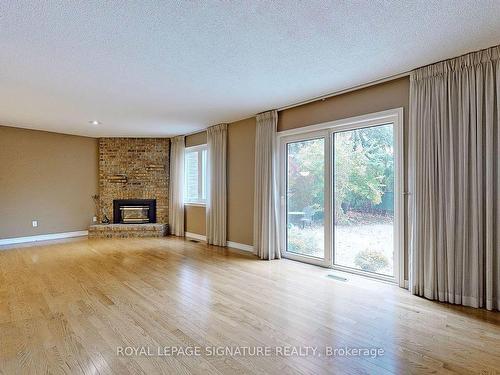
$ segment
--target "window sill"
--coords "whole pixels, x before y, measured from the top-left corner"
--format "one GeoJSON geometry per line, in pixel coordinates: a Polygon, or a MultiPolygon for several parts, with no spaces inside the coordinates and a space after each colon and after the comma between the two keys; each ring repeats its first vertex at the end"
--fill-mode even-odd
{"type": "Polygon", "coordinates": [[[202,207],[206,207],[206,203],[198,202],[186,202],[185,201],[184,206],[189,206],[202,207]]]}

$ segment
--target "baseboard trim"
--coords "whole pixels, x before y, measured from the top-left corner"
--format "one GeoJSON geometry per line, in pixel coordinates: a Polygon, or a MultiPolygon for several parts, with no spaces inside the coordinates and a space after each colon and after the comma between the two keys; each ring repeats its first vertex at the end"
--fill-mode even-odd
{"type": "Polygon", "coordinates": [[[86,231],[78,231],[58,233],[40,235],[21,237],[14,238],[0,239],[0,245],[6,245],[22,243],[43,241],[59,239],[76,237],[87,236],[89,231],[85,230],[86,231]]]}
{"type": "Polygon", "coordinates": [[[185,232],[185,237],[187,238],[194,239],[202,241],[206,241],[206,236],[190,232],[185,232]]]}
{"type": "MultiPolygon", "coordinates": [[[[245,244],[229,241],[227,241],[227,247],[229,247],[237,249],[244,251],[253,252],[253,246],[245,244]]],[[[204,235],[194,233],[190,232],[185,232],[185,237],[191,239],[193,239],[206,242],[206,236],[204,235]]]]}
{"type": "Polygon", "coordinates": [[[254,249],[252,245],[249,245],[235,242],[229,241],[227,241],[227,246],[233,248],[238,249],[243,251],[252,252],[254,251],[254,249]]]}

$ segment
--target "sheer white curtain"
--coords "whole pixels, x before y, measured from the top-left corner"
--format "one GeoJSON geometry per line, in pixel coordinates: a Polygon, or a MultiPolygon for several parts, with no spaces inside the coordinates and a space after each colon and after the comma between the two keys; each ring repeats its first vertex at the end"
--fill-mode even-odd
{"type": "Polygon", "coordinates": [[[277,162],[277,142],[276,137],[278,116],[276,111],[270,111],[257,115],[256,122],[255,171],[254,212],[254,234],[253,238],[254,246],[254,252],[262,259],[275,259],[281,257],[278,226],[279,210],[279,196],[277,184],[278,173],[277,162]]]}
{"type": "Polygon", "coordinates": [[[418,69],[411,73],[410,111],[410,183],[411,265],[410,285],[412,293],[431,299],[470,306],[491,309],[500,309],[500,201],[498,196],[500,184],[500,133],[499,126],[500,104],[500,48],[498,46],[418,69]]]}
{"type": "Polygon", "coordinates": [[[184,166],[185,144],[184,136],[179,136],[171,139],[170,165],[169,198],[169,229],[171,234],[178,236],[184,236],[184,201],[183,197],[184,193],[184,166]]]}
{"type": "Polygon", "coordinates": [[[226,237],[227,233],[227,202],[226,169],[227,129],[227,124],[220,124],[207,128],[207,135],[208,158],[207,169],[208,181],[207,188],[206,224],[207,238],[207,243],[219,246],[227,246],[226,237]]]}

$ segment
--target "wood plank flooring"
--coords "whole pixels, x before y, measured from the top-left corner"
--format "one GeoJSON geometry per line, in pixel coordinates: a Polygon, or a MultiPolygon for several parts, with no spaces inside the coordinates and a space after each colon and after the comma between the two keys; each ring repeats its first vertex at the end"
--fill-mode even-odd
{"type": "Polygon", "coordinates": [[[310,374],[333,373],[351,374],[466,373],[489,374],[500,373],[500,317],[498,313],[432,302],[416,297],[395,286],[350,275],[346,283],[326,277],[333,271],[288,260],[260,261],[251,254],[173,238],[83,240],[82,239],[24,245],[0,250],[0,374],[130,374],[310,374]],[[380,356],[339,356],[345,348],[381,348],[385,353],[380,356]],[[165,355],[174,348],[200,350],[200,355],[165,355]],[[211,355],[210,349],[233,350],[233,355],[211,355]],[[269,355],[253,356],[257,348],[272,351],[269,355]],[[280,351],[294,348],[303,352],[286,355],[280,351]],[[128,356],[123,351],[135,349],[143,352],[128,356]],[[305,353],[306,347],[316,347],[316,354],[305,353]],[[326,355],[328,348],[337,349],[336,355],[326,355]]]}

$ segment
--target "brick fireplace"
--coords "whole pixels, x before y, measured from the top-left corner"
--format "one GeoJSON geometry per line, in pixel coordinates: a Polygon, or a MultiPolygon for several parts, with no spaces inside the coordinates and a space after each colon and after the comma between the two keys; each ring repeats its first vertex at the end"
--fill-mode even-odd
{"type": "MultiPolygon", "coordinates": [[[[113,232],[124,232],[115,219],[116,213],[113,202],[119,200],[136,200],[155,201],[155,214],[156,224],[148,223],[142,223],[127,224],[126,228],[132,230],[132,226],[140,226],[132,232],[144,232],[150,229],[165,232],[168,221],[169,156],[169,150],[170,142],[168,138],[100,138],[99,143],[99,208],[98,219],[101,223],[105,216],[112,222],[108,227],[100,225],[98,229],[90,227],[91,231],[102,233],[113,232]]],[[[120,237],[129,237],[125,234],[120,237]]],[[[110,237],[108,234],[103,237],[110,237]]]]}

